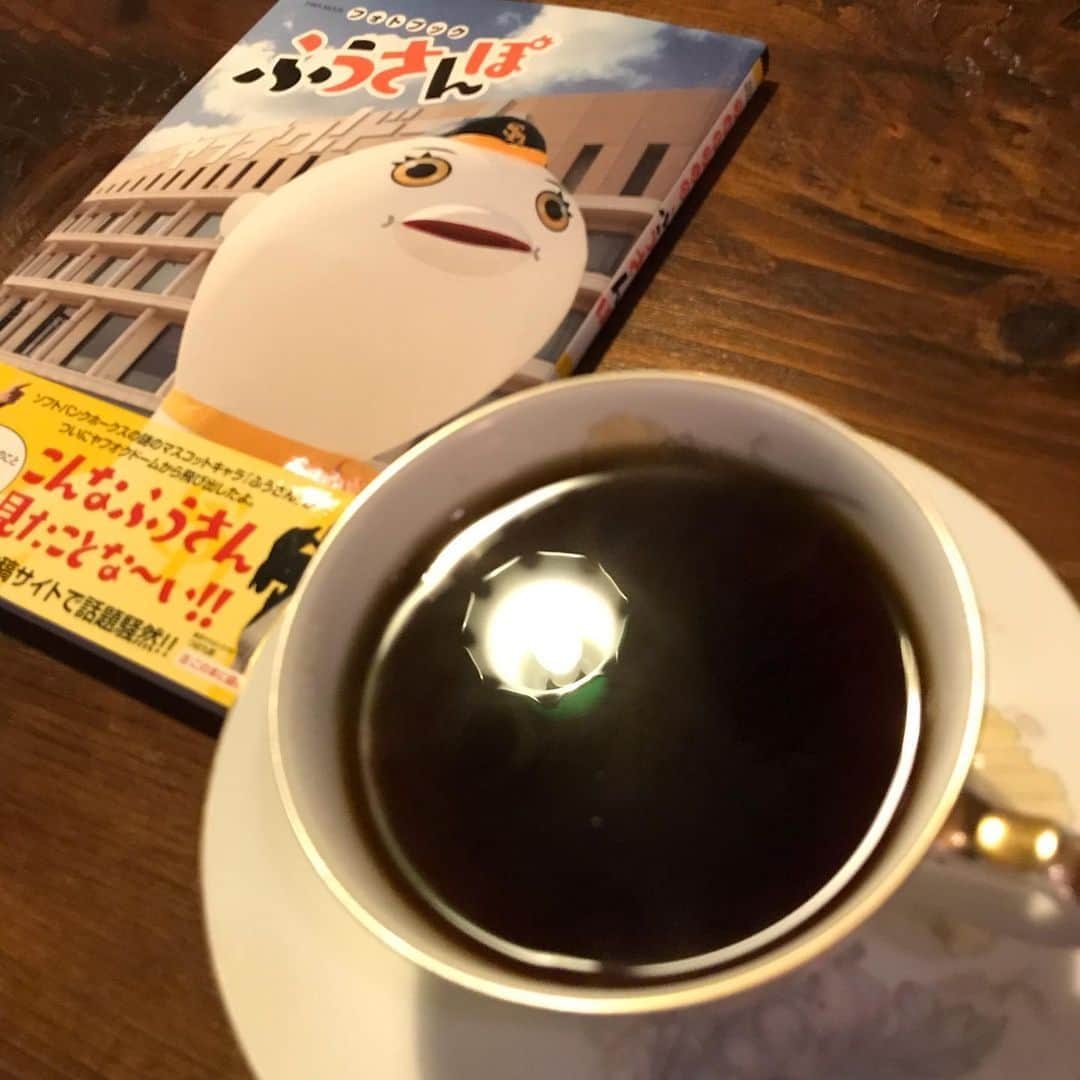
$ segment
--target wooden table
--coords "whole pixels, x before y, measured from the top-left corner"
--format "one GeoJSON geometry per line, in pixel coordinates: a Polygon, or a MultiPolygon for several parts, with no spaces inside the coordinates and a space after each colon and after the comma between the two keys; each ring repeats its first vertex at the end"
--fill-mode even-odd
{"type": "MultiPolygon", "coordinates": [[[[655,367],[726,372],[798,394],[951,473],[1019,526],[1076,592],[1080,577],[1080,10],[1057,0],[1022,5],[986,0],[949,4],[904,0],[604,0],[595,6],[762,37],[772,45],[771,80],[733,141],[739,148],[668,241],[665,257],[601,359],[604,370],[655,367]]],[[[225,1077],[246,1075],[211,979],[200,919],[196,858],[200,810],[213,738],[65,664],[53,641],[5,618],[0,653],[0,1075],[7,1077],[225,1077]]],[[[0,0],[0,214],[0,274],[5,273],[266,8],[266,0],[0,0]]]]}

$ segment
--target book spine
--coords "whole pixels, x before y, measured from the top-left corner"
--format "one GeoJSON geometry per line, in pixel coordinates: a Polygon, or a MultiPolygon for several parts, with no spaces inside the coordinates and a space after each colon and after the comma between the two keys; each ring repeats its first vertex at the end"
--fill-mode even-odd
{"type": "Polygon", "coordinates": [[[610,285],[596,301],[555,367],[555,377],[572,374],[591,343],[608,320],[629,286],[646,262],[682,205],[698,182],[764,77],[765,65],[763,59],[758,59],[723,110],[680,176],[614,275],[610,285]]]}

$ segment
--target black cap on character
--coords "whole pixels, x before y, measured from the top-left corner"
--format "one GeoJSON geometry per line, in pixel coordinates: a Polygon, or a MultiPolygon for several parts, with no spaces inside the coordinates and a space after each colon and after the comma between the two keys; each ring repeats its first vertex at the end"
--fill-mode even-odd
{"type": "Polygon", "coordinates": [[[468,119],[445,133],[445,137],[460,139],[491,150],[509,153],[542,166],[547,165],[547,147],[545,139],[537,127],[527,120],[511,116],[498,115],[468,119]]]}

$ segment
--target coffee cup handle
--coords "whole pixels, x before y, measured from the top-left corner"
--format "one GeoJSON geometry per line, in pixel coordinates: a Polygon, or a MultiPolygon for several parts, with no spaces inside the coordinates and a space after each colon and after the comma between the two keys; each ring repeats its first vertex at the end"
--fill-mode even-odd
{"type": "Polygon", "coordinates": [[[969,924],[981,925],[1010,937],[1066,947],[1080,947],[1080,836],[1045,818],[1002,810],[969,788],[961,794],[946,823],[913,879],[914,893],[924,901],[969,924]]]}

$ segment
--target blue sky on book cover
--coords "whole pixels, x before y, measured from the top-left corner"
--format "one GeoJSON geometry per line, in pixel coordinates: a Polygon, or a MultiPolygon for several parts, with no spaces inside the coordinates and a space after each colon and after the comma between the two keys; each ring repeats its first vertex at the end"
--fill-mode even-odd
{"type": "Polygon", "coordinates": [[[452,93],[440,100],[423,99],[430,81],[420,76],[397,79],[394,98],[376,97],[363,84],[345,92],[326,92],[342,80],[333,63],[357,37],[373,42],[375,57],[419,37],[430,37],[431,47],[466,60],[475,43],[483,39],[554,42],[544,51],[530,52],[512,77],[488,81],[476,97],[485,96],[492,112],[515,97],[560,94],[701,88],[735,89],[765,48],[760,41],[605,12],[502,0],[413,0],[402,9],[281,0],[230,50],[140,144],[136,152],[147,152],[229,128],[252,128],[291,120],[342,117],[364,106],[405,107],[466,99],[452,93]],[[272,72],[277,59],[298,56],[298,83],[283,90],[272,72]],[[326,46],[305,56],[295,39],[312,32],[324,36],[326,46]],[[320,66],[335,72],[323,85],[308,79],[320,66]]]}

